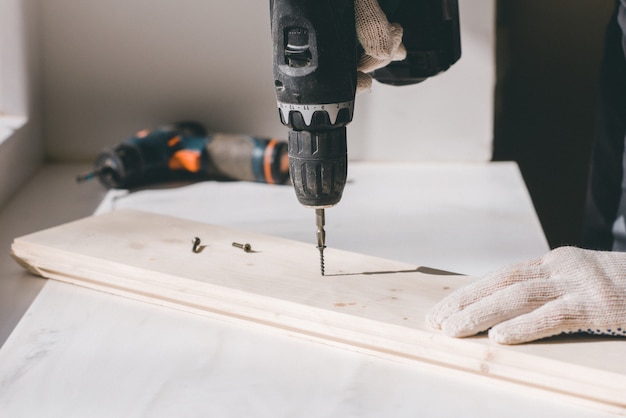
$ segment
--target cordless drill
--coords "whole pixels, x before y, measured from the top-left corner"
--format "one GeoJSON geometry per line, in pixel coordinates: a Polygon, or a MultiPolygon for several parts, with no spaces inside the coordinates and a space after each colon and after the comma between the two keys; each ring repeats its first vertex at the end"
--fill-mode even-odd
{"type": "Polygon", "coordinates": [[[131,189],[171,181],[232,180],[261,182],[273,184],[284,184],[288,181],[287,146],[286,142],[268,138],[258,138],[245,135],[223,134],[208,134],[204,126],[192,120],[165,125],[151,130],[145,129],[113,147],[103,150],[96,158],[94,169],[77,177],[79,182],[97,177],[106,188],[124,188],[131,189]]]}
{"type": "Polygon", "coordinates": [[[274,66],[274,82],[281,122],[290,128],[288,136],[288,152],[290,177],[300,204],[316,209],[317,245],[320,252],[321,271],[324,275],[323,251],[325,247],[324,210],[335,205],[340,201],[347,178],[347,158],[346,125],[352,120],[356,87],[356,74],[357,54],[353,0],[270,0],[274,66]]]}
{"type": "MultiPolygon", "coordinates": [[[[346,125],[352,121],[356,88],[357,57],[360,53],[355,26],[354,0],[270,0],[274,85],[281,122],[290,128],[288,136],[288,153],[290,177],[300,204],[316,209],[317,247],[320,253],[321,272],[324,276],[325,220],[325,209],[333,206],[340,201],[347,178],[347,154],[346,125]]],[[[390,21],[400,23],[404,29],[403,43],[407,49],[407,59],[371,73],[373,78],[390,85],[405,85],[418,83],[448,68],[460,58],[460,38],[457,0],[380,0],[381,6],[390,21]]]]}

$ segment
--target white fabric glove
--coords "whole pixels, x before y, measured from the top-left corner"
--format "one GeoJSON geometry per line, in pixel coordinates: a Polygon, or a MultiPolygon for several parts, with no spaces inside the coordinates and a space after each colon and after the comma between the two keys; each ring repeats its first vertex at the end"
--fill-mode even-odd
{"type": "Polygon", "coordinates": [[[377,0],[355,0],[355,16],[357,36],[364,50],[364,54],[360,57],[358,65],[357,92],[371,89],[372,79],[367,73],[386,66],[392,61],[403,60],[406,56],[406,50],[402,42],[402,27],[396,23],[390,24],[380,7],[377,0]]]}
{"type": "Polygon", "coordinates": [[[501,344],[516,344],[565,333],[583,333],[626,336],[626,253],[593,251],[570,247],[560,247],[539,258],[503,268],[450,294],[431,309],[427,317],[429,325],[454,337],[467,337],[489,329],[489,338],[501,344]]]}

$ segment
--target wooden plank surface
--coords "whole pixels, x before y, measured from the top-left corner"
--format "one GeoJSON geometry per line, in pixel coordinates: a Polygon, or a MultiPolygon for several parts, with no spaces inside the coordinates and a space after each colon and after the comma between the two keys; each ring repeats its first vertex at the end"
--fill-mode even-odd
{"type": "Polygon", "coordinates": [[[31,271],[42,276],[179,309],[251,323],[330,344],[405,361],[421,361],[515,382],[613,411],[626,412],[626,340],[617,338],[561,338],[513,347],[492,344],[483,336],[465,339],[452,339],[428,328],[423,320],[427,310],[452,290],[468,282],[470,278],[431,271],[425,268],[328,248],[326,254],[327,276],[320,276],[318,254],[313,245],[142,212],[124,210],[85,219],[15,239],[12,249],[15,258],[31,271]],[[191,251],[191,241],[196,236],[202,239],[203,250],[196,254],[191,251]],[[251,244],[253,252],[247,253],[231,245],[234,241],[251,244]]]}

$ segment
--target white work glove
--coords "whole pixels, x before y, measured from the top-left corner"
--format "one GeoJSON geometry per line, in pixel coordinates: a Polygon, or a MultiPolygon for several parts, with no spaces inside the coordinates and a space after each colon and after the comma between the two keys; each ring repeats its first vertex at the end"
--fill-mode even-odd
{"type": "Polygon", "coordinates": [[[360,58],[357,67],[357,93],[371,89],[372,79],[367,73],[386,66],[392,61],[403,60],[406,56],[406,50],[402,42],[402,27],[396,23],[390,24],[380,7],[377,0],[355,0],[355,16],[357,37],[365,52],[360,58]]]}
{"type": "Polygon", "coordinates": [[[626,336],[626,253],[593,251],[570,247],[560,247],[540,258],[516,264],[499,270],[450,294],[431,309],[427,317],[429,325],[454,337],[467,337],[489,329],[489,338],[501,344],[517,344],[565,333],[583,333],[626,336]]]}

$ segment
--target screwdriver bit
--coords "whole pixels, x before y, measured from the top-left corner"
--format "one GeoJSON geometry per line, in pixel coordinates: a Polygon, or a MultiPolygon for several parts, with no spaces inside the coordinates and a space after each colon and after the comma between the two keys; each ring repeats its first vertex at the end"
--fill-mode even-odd
{"type": "Polygon", "coordinates": [[[324,230],[325,222],[325,211],[322,207],[321,209],[315,209],[316,214],[317,236],[317,247],[320,252],[320,263],[321,275],[323,276],[325,275],[324,254],[324,249],[326,248],[325,241],[325,228],[324,230]]]}

